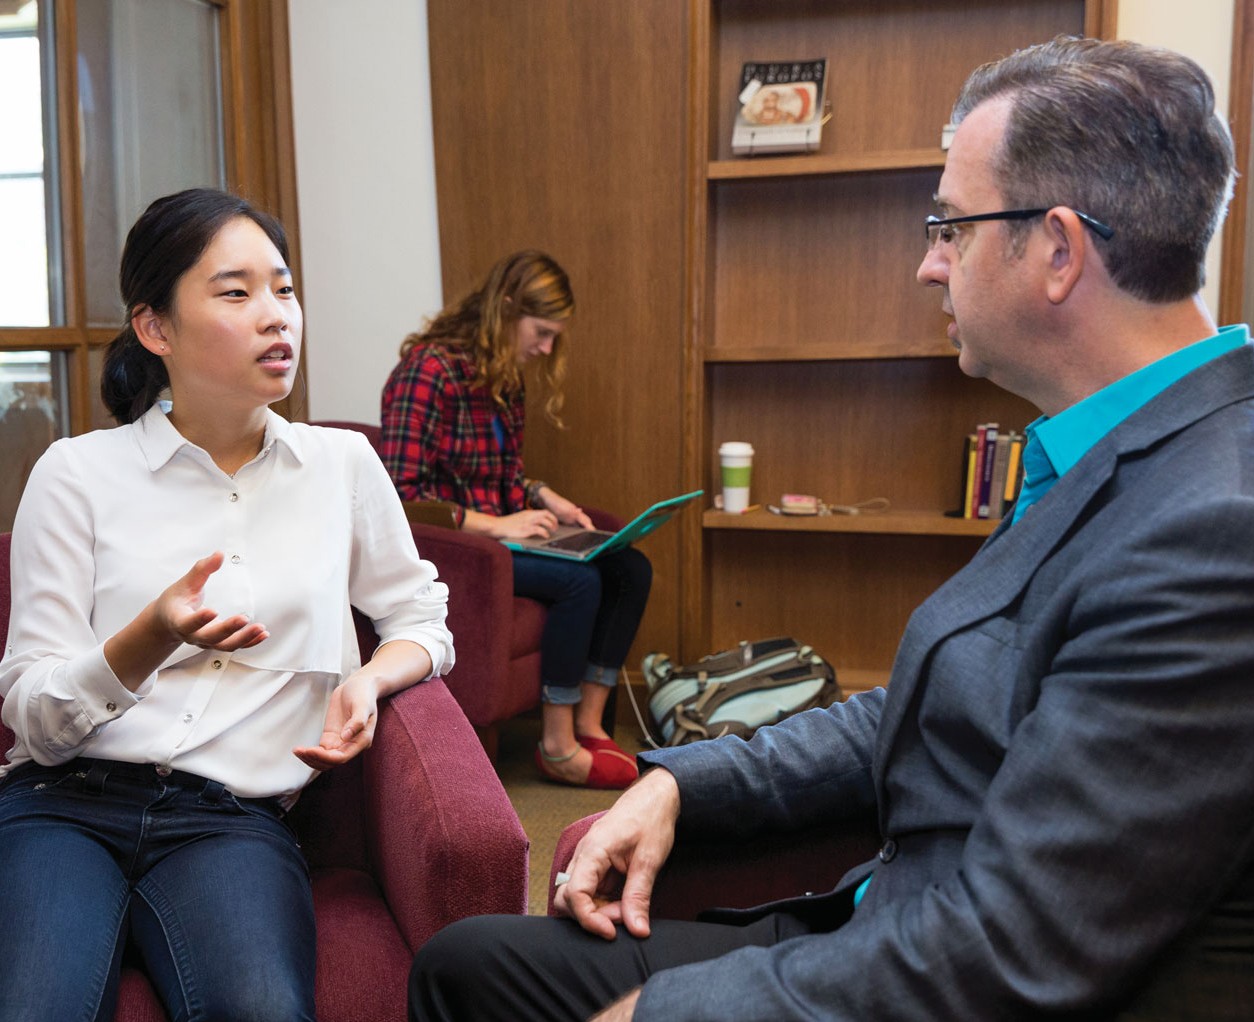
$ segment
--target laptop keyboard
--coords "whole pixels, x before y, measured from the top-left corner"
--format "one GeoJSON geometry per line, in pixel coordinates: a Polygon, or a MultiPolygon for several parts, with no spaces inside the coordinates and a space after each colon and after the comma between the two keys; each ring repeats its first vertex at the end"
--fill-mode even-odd
{"type": "Polygon", "coordinates": [[[613,534],[600,531],[586,530],[552,540],[544,544],[545,548],[556,549],[573,553],[580,553],[598,546],[613,534]]]}

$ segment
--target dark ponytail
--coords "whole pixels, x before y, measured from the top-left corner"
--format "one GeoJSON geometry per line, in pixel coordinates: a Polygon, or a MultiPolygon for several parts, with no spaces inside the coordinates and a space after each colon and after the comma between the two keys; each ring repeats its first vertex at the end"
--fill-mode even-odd
{"type": "Polygon", "coordinates": [[[143,417],[169,383],[164,361],[142,345],[129,320],[144,305],[160,316],[170,313],[178,281],[199,259],[222,227],[240,216],[254,221],[268,236],[286,262],[290,260],[285,232],[277,220],[236,196],[213,189],[191,189],[155,200],[130,229],[122,255],[119,276],[121,296],[126,307],[127,324],[105,351],[100,393],[107,410],[122,425],[143,417]]]}
{"type": "Polygon", "coordinates": [[[131,423],[143,416],[169,384],[168,375],[163,360],[142,345],[129,322],[108,347],[104,357],[101,382],[101,397],[107,409],[119,424],[131,423]]]}

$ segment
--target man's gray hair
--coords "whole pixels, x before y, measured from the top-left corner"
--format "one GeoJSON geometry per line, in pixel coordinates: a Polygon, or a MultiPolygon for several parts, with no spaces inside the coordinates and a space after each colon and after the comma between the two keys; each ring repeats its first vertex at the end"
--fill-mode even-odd
{"type": "MultiPolygon", "coordinates": [[[[1203,284],[1206,249],[1227,208],[1234,178],[1232,141],[1224,121],[1215,112],[1213,87],[1197,63],[1173,51],[1129,42],[1060,37],[978,68],[968,79],[953,110],[954,124],[983,102],[1008,96],[1013,104],[1004,139],[992,162],[1008,208],[1067,206],[1081,211],[1114,228],[1112,240],[1094,239],[1116,285],[1145,301],[1177,301],[1196,293],[1203,284]]],[[[1007,224],[1012,237],[1024,238],[1030,224],[1007,224]]]]}

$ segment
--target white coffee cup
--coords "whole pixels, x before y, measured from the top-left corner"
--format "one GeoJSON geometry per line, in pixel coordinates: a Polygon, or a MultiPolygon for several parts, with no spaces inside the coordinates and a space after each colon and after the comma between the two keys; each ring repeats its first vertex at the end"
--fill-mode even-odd
{"type": "Polygon", "coordinates": [[[751,467],[754,450],[751,444],[744,442],[725,442],[719,448],[722,484],[723,511],[731,513],[743,513],[749,505],[751,467]]]}

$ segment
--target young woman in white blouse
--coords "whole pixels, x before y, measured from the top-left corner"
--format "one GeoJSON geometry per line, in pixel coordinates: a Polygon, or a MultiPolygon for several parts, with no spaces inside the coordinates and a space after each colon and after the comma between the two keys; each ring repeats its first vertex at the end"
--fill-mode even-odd
{"type": "Polygon", "coordinates": [[[110,1018],[123,949],[133,945],[173,1019],[314,1019],[314,924],[309,882],[298,845],[281,817],[316,773],[347,761],[370,746],[380,698],[450,667],[454,656],[445,621],[447,592],[430,563],[419,558],[392,483],[369,445],[355,433],[288,423],[267,407],[290,393],[300,353],[303,315],[291,283],[285,235],[279,223],[232,195],[200,188],[156,200],[131,229],[122,258],[121,283],[129,323],[106,353],[101,396],[122,427],[56,442],[33,469],[14,524],[12,563],[13,611],[0,677],[4,721],[18,736],[0,783],[0,1018],[110,1018]],[[360,666],[350,606],[372,618],[382,642],[370,663],[360,666]]]}

